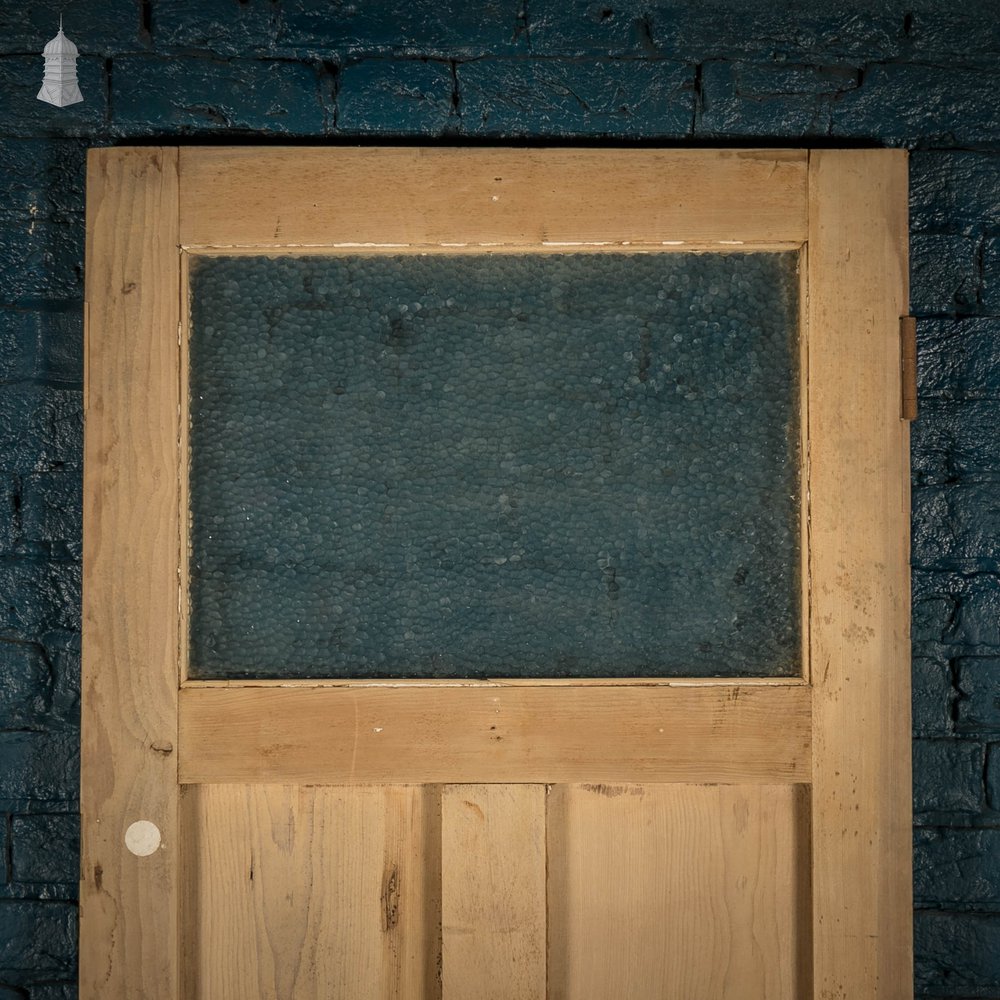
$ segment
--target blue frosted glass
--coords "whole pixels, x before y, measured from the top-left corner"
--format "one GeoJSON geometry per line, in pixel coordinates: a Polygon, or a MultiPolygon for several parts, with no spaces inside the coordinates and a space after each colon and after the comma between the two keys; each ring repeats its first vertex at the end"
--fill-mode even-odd
{"type": "Polygon", "coordinates": [[[616,254],[196,257],[191,282],[191,673],[195,678],[790,675],[800,670],[797,256],[790,253],[616,254]]]}

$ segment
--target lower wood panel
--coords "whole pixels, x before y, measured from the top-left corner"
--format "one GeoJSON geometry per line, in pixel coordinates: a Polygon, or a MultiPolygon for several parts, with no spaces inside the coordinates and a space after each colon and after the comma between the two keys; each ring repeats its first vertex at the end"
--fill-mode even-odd
{"type": "Polygon", "coordinates": [[[808,800],[802,786],[576,785],[551,788],[548,817],[548,880],[549,1000],[607,1000],[613,996],[638,1000],[800,1000],[808,995],[808,800]]]}
{"type": "Polygon", "coordinates": [[[616,996],[637,1000],[798,1000],[810,994],[809,790],[797,785],[592,784],[495,784],[431,786],[188,785],[182,797],[183,856],[182,967],[185,1000],[603,1000],[616,996]]]}
{"type": "Polygon", "coordinates": [[[438,996],[440,851],[439,800],[435,789],[412,787],[369,787],[361,788],[215,785],[187,787],[181,800],[185,870],[182,916],[184,997],[189,1000],[417,1000],[438,996]]]}
{"type": "Polygon", "coordinates": [[[546,1000],[546,855],[545,830],[546,786],[530,784],[452,785],[442,789],[442,919],[444,1000],[546,1000]]]}

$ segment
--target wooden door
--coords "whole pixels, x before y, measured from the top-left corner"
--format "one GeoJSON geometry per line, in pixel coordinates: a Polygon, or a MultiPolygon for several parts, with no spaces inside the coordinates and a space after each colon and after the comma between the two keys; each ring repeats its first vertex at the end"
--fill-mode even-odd
{"type": "MultiPolygon", "coordinates": [[[[908,576],[908,427],[901,417],[899,318],[907,312],[906,157],[901,151],[150,148],[93,149],[88,177],[81,997],[132,1000],[380,997],[521,1000],[605,998],[901,998],[911,994],[908,576]],[[213,439],[199,429],[189,353],[199,277],[247,262],[309,270],[322,261],[419,260],[447,273],[449,262],[568,257],[586,262],[604,255],[636,273],[681,259],[705,268],[726,254],[740,266],[781,256],[795,278],[794,390],[787,445],[795,460],[794,562],[773,572],[797,583],[788,660],[778,672],[753,668],[769,635],[770,607],[740,623],[754,639],[720,654],[705,643],[691,645],[692,674],[651,675],[673,628],[670,602],[654,609],[643,660],[623,641],[611,661],[577,676],[566,659],[508,678],[477,666],[478,649],[522,649],[522,635],[497,629],[451,635],[444,676],[392,677],[393,666],[352,676],[350,655],[334,676],[282,676],[277,662],[257,675],[205,676],[199,651],[192,662],[192,554],[192,464],[213,439]]],[[[607,559],[600,565],[609,601],[621,583],[607,559]]],[[[219,592],[230,597],[243,581],[238,560],[219,592]]],[[[391,620],[365,633],[378,650],[391,620]]],[[[648,360],[630,358],[639,392],[648,360]]],[[[345,614],[344,629],[363,628],[365,613],[345,614]]]]}

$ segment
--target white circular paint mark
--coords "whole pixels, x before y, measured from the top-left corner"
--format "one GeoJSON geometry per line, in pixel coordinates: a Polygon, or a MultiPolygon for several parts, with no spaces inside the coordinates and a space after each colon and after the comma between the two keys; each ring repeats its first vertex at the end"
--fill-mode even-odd
{"type": "Polygon", "coordinates": [[[144,857],[152,854],[160,847],[161,837],[159,829],[154,823],[144,820],[133,822],[125,831],[125,843],[128,850],[134,855],[144,857]]]}

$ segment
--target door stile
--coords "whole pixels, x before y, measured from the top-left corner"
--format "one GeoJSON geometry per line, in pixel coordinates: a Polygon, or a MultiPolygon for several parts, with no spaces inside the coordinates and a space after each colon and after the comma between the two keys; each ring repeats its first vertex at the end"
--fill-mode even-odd
{"type": "Polygon", "coordinates": [[[151,148],[90,150],[88,167],[86,296],[89,303],[85,371],[85,460],[81,808],[83,813],[80,898],[80,990],[84,1000],[178,1000],[178,816],[177,747],[178,413],[179,388],[178,335],[178,150],[151,148]]]}
{"type": "Polygon", "coordinates": [[[908,426],[900,417],[899,317],[907,312],[907,163],[905,151],[813,151],[810,156],[809,328],[810,332],[810,439],[815,443],[810,457],[813,705],[813,891],[814,996],[858,1000],[912,997],[912,940],[909,625],[909,533],[908,426]]]}

